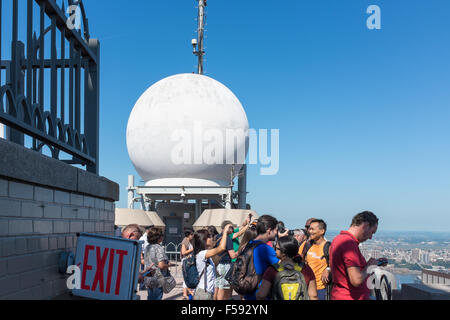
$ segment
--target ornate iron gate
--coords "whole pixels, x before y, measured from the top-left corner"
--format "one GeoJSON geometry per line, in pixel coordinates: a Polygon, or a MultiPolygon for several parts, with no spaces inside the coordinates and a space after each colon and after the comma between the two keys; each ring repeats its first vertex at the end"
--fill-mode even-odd
{"type": "Polygon", "coordinates": [[[0,78],[0,122],[6,126],[6,139],[24,146],[24,134],[32,138],[32,149],[40,152],[45,145],[51,150],[52,157],[70,164],[78,164],[86,166],[87,171],[98,174],[99,144],[99,41],[90,38],[87,20],[82,0],[61,0],[58,5],[56,0],[20,0],[22,5],[26,1],[26,19],[19,19],[19,0],[7,0],[12,4],[7,12],[3,12],[4,2],[0,0],[0,63],[1,67],[0,78]],[[11,32],[10,59],[3,60],[1,55],[3,43],[2,35],[11,32]],[[6,17],[11,17],[11,27],[2,30],[1,26],[6,17]],[[19,28],[22,24],[26,29],[25,39],[19,40],[19,28]],[[33,21],[36,17],[39,22],[39,29],[34,31],[33,21]],[[68,154],[69,159],[61,160],[61,152],[68,154]],[[82,25],[74,26],[77,17],[82,25]],[[6,79],[1,78],[4,70],[6,74],[6,79]],[[48,80],[50,84],[46,86],[46,76],[48,80]]]}

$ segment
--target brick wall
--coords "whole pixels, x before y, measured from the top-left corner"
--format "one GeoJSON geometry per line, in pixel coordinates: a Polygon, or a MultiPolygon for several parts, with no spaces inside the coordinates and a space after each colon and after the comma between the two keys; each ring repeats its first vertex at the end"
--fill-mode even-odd
{"type": "Polygon", "coordinates": [[[0,139],[0,300],[9,299],[50,299],[67,292],[66,277],[58,272],[58,265],[60,254],[65,251],[76,251],[77,233],[83,232],[107,235],[114,235],[115,203],[118,199],[118,185],[104,178],[89,174],[81,170],[0,139]],[[24,173],[37,163],[38,165],[28,179],[24,173]],[[76,177],[71,180],[60,178],[64,176],[76,177]],[[87,193],[86,188],[98,191],[87,193]]]}
{"type": "Polygon", "coordinates": [[[110,235],[114,235],[114,202],[83,195],[45,188],[17,182],[0,179],[0,299],[16,299],[29,298],[44,299],[57,296],[65,291],[65,281],[66,277],[58,273],[58,262],[60,253],[64,251],[76,251],[76,233],[83,232],[110,235]]]}

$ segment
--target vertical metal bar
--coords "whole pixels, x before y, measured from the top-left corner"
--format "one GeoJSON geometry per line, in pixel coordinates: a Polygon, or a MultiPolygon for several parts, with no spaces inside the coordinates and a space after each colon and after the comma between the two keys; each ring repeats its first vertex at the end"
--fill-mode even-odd
{"type": "Polygon", "coordinates": [[[75,129],[79,132],[77,133],[81,134],[81,122],[80,124],[81,116],[81,92],[80,88],[81,84],[81,51],[78,49],[76,49],[76,57],[75,78],[75,129]]]}
{"type": "Polygon", "coordinates": [[[62,28],[61,33],[61,83],[60,85],[61,89],[60,93],[61,97],[60,109],[61,119],[62,123],[65,124],[65,28],[62,28]]]}
{"type": "Polygon", "coordinates": [[[32,36],[33,26],[33,0],[28,0],[27,3],[27,71],[26,75],[27,87],[27,101],[30,106],[32,102],[32,93],[33,95],[32,86],[33,74],[32,70],[33,54],[33,40],[32,36]]]}
{"type": "Polygon", "coordinates": [[[45,11],[45,6],[46,6],[45,2],[41,2],[40,13],[40,40],[39,55],[40,61],[39,80],[38,84],[39,88],[39,103],[41,110],[42,112],[44,108],[44,52],[45,54],[44,47],[44,40],[45,36],[44,33],[45,11]]]}
{"type": "MultiPolygon", "coordinates": [[[[14,97],[24,94],[24,80],[22,74],[22,61],[24,58],[24,44],[18,41],[18,0],[13,0],[12,13],[12,34],[11,57],[10,72],[7,71],[7,82],[11,83],[11,87],[14,97]]],[[[11,128],[7,128],[6,135],[7,140],[22,145],[24,144],[24,135],[19,131],[11,128]]],[[[8,113],[19,118],[18,114],[20,111],[18,106],[7,105],[8,113]],[[13,109],[15,109],[15,113],[14,115],[13,109]]]]}
{"type": "Polygon", "coordinates": [[[13,0],[13,20],[12,37],[12,41],[15,42],[18,40],[18,0],[13,0]]]}
{"type": "Polygon", "coordinates": [[[51,113],[53,118],[56,119],[57,117],[57,77],[56,60],[57,56],[56,43],[56,16],[53,15],[51,18],[51,89],[50,93],[51,99],[51,113]]]}
{"type": "Polygon", "coordinates": [[[86,76],[85,86],[84,132],[89,148],[89,155],[95,159],[95,164],[87,165],[87,171],[95,174],[99,173],[99,109],[100,68],[100,48],[99,41],[95,39],[89,39],[89,47],[96,56],[97,63],[90,60],[85,70],[86,76]]]}
{"type": "Polygon", "coordinates": [[[13,16],[12,23],[13,21],[12,32],[12,36],[11,59],[11,78],[12,90],[15,96],[17,93],[17,80],[18,82],[17,75],[17,61],[18,57],[17,52],[18,29],[18,0],[13,0],[13,6],[12,8],[13,12],[13,16]]]}
{"type": "MultiPolygon", "coordinates": [[[[32,78],[33,85],[33,89],[32,102],[33,104],[37,104],[37,84],[37,68],[33,68],[33,72],[32,70],[33,76],[33,80],[32,78]]],[[[34,55],[34,51],[33,53],[33,62],[38,57],[34,55]]]]}
{"type": "MultiPolygon", "coordinates": [[[[2,28],[1,24],[2,26],[1,20],[2,22],[2,0],[0,0],[0,66],[1,64],[2,58],[1,60],[2,55],[1,53],[2,51],[2,28]]],[[[0,70],[0,87],[1,85],[2,72],[0,68],[0,70]]],[[[2,132],[0,131],[0,136],[2,136],[2,132]]],[[[2,128],[0,128],[1,131],[2,128]]]]}
{"type": "Polygon", "coordinates": [[[69,123],[71,128],[75,127],[74,126],[74,85],[73,81],[74,77],[74,50],[73,41],[74,40],[70,39],[70,55],[69,86],[69,123]]]}

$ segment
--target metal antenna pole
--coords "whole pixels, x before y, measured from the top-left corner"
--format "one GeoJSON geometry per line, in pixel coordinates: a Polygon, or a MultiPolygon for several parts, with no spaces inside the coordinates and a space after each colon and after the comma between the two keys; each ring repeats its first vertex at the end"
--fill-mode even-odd
{"type": "Polygon", "coordinates": [[[203,59],[204,54],[205,56],[204,45],[204,36],[205,14],[205,8],[207,5],[207,0],[197,0],[199,4],[198,5],[198,42],[197,44],[194,40],[193,43],[194,49],[194,53],[198,58],[198,74],[203,74],[204,72],[203,59]],[[198,48],[195,47],[198,45],[198,48]]]}

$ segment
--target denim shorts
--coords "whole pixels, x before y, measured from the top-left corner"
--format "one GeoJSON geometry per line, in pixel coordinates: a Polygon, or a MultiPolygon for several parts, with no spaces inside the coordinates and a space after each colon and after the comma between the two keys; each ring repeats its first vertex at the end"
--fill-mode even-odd
{"type": "Polygon", "coordinates": [[[220,264],[217,266],[217,270],[215,284],[215,288],[220,289],[230,289],[231,287],[229,283],[225,278],[225,276],[231,268],[231,264],[220,264]]]}

